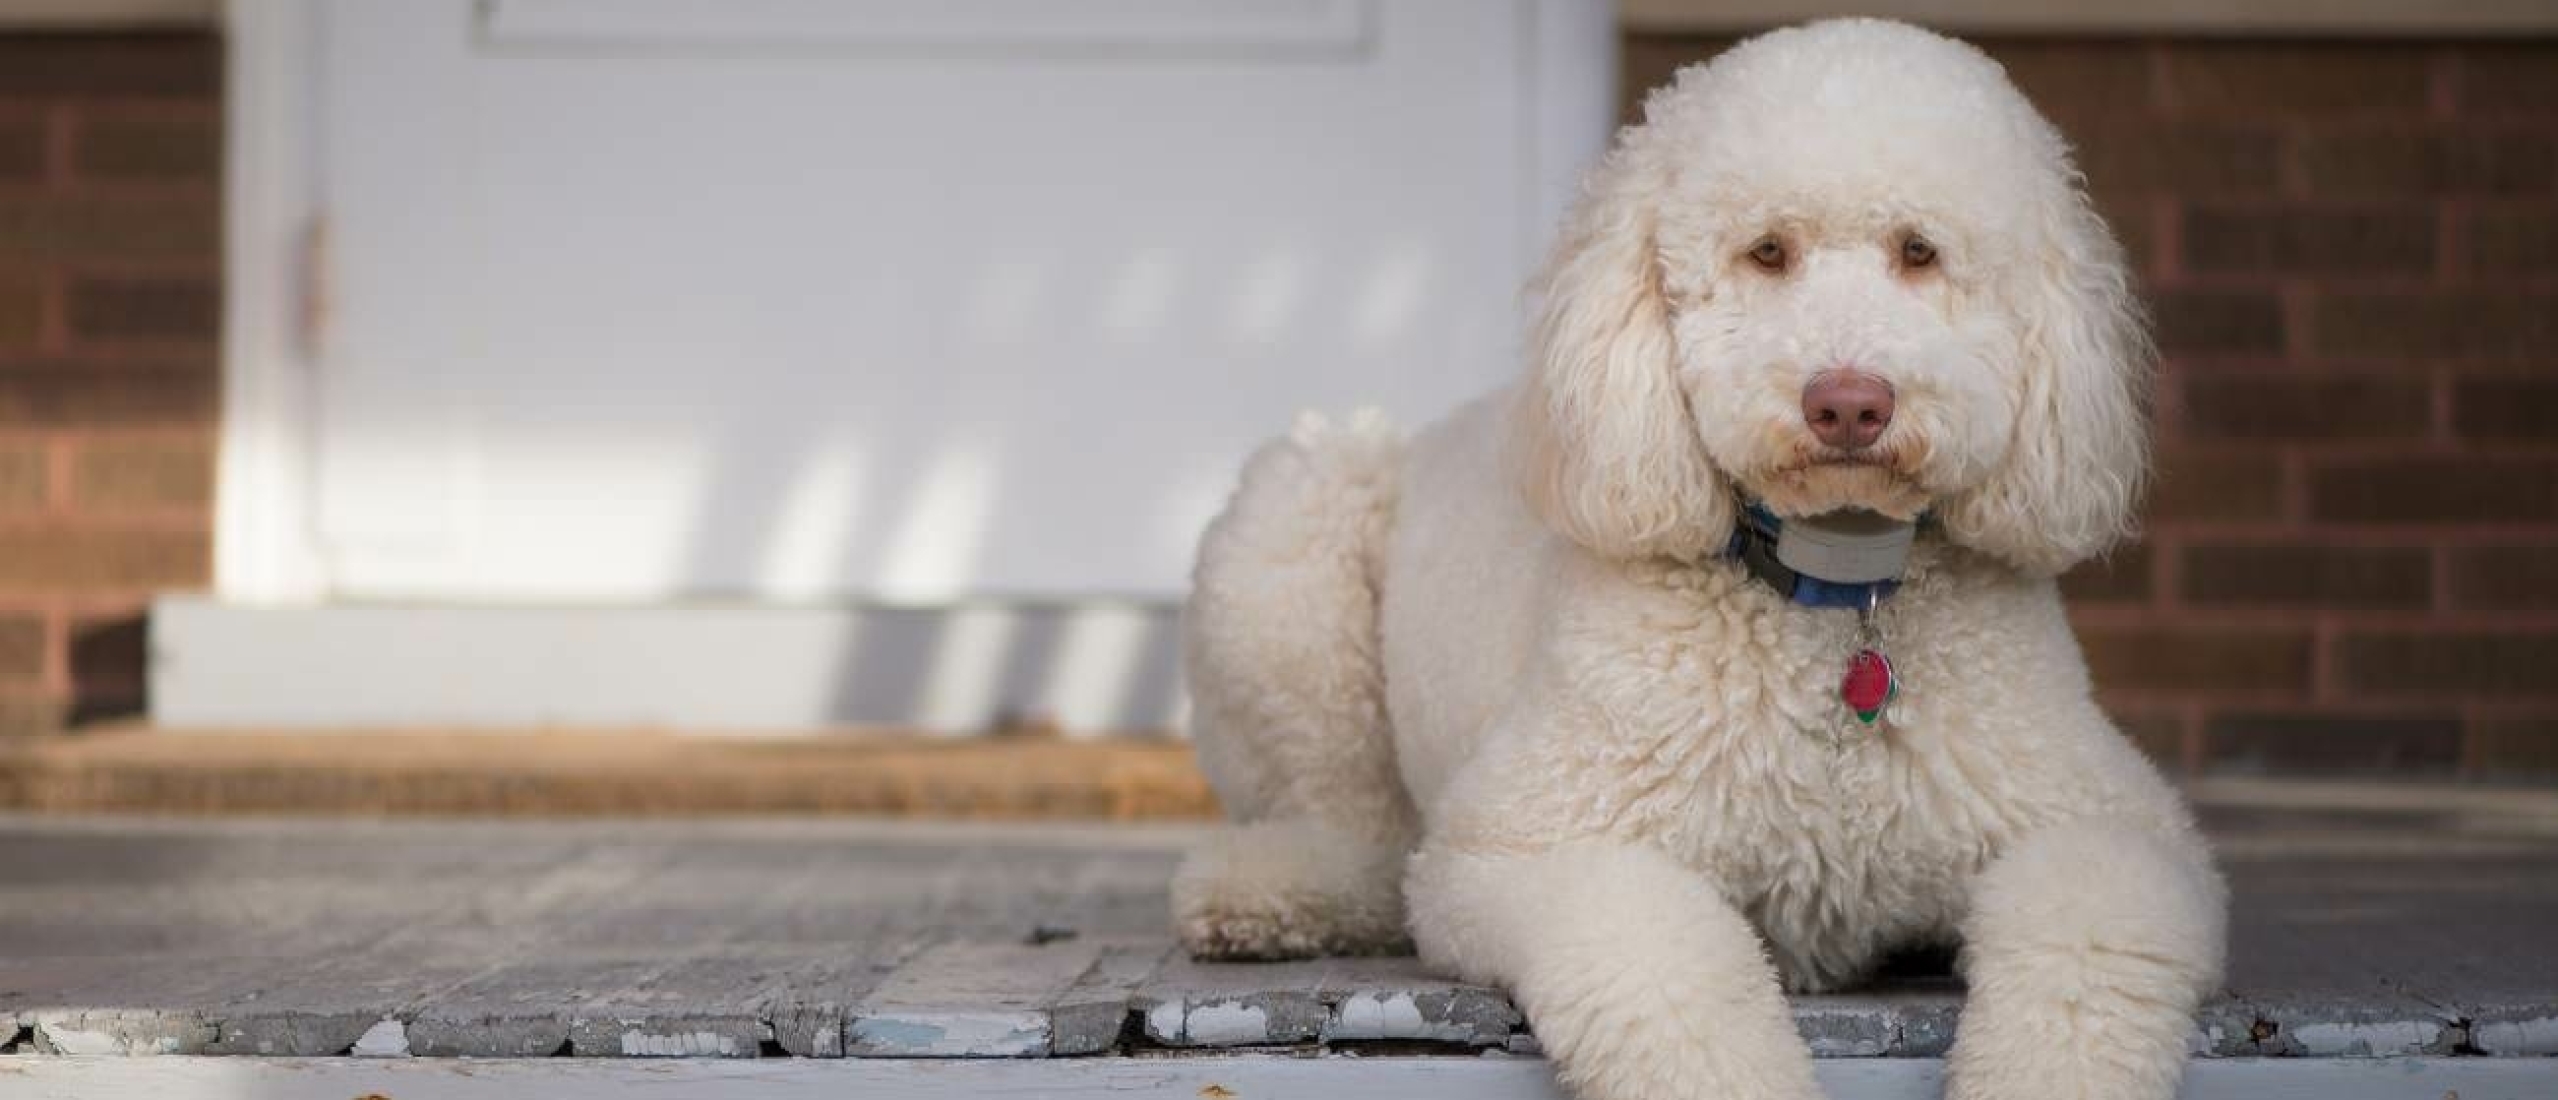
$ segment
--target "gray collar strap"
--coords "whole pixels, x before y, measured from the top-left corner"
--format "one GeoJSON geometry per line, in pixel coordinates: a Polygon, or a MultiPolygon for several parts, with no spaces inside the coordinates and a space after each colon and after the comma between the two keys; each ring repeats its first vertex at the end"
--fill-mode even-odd
{"type": "Polygon", "coordinates": [[[1907,563],[1917,524],[1862,510],[1848,510],[1784,520],[1753,501],[1745,505],[1725,556],[1739,560],[1753,575],[1796,604],[1809,607],[1869,610],[1897,590],[1907,563]]]}

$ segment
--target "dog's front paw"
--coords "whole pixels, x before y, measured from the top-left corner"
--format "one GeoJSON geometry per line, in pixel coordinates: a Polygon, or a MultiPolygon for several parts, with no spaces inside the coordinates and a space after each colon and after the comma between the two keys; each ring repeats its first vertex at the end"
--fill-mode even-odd
{"type": "Polygon", "coordinates": [[[1403,927],[1399,879],[1403,853],[1392,846],[1367,843],[1311,823],[1264,823],[1230,828],[1189,855],[1171,882],[1174,933],[1196,958],[1276,960],[1335,954],[1375,954],[1409,947],[1403,927]]]}
{"type": "Polygon", "coordinates": [[[1188,953],[1200,959],[1268,961],[1317,957],[1328,953],[1322,937],[1309,931],[1281,905],[1266,904],[1271,899],[1237,899],[1230,898],[1176,899],[1175,934],[1188,953]]]}

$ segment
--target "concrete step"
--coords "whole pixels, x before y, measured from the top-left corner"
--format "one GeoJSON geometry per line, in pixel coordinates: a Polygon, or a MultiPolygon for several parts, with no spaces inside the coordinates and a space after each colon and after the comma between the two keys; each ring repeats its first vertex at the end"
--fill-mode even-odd
{"type": "MultiPolygon", "coordinates": [[[[1200,826],[811,820],[355,821],[340,819],[100,819],[0,817],[0,1058],[164,1054],[514,1058],[895,1058],[1184,1057],[1238,1051],[1535,1055],[1535,1036],[1501,992],[1450,981],[1407,957],[1216,965],[1183,958],[1166,938],[1166,878],[1200,826]]],[[[2479,811],[2455,801],[2408,812],[2293,807],[2271,796],[2212,814],[2235,902],[2229,983],[2197,1016],[2189,1045],[2202,1058],[2523,1058],[2558,1071],[2558,831],[2521,805],[2479,811]]],[[[1951,977],[1910,970],[1853,993],[1794,999],[1796,1026],[1823,1059],[1928,1059],[1943,1054],[1957,1025],[1961,993],[1951,977]]]]}
{"type": "Polygon", "coordinates": [[[0,747],[0,811],[51,813],[642,816],[815,813],[978,819],[1068,818],[1110,820],[1199,819],[1215,815],[1215,803],[1185,744],[1171,741],[1075,741],[1036,735],[943,739],[872,734],[785,738],[676,735],[637,729],[497,733],[470,731],[173,732],[127,726],[0,747]]]}

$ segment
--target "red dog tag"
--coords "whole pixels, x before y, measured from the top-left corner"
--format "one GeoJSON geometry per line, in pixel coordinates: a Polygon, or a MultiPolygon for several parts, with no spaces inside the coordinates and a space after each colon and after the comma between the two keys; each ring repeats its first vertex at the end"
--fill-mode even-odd
{"type": "Polygon", "coordinates": [[[1841,698],[1861,722],[1869,725],[1875,722],[1884,708],[1897,693],[1897,681],[1888,659],[1874,649],[1861,649],[1853,656],[1840,686],[1841,698]]]}

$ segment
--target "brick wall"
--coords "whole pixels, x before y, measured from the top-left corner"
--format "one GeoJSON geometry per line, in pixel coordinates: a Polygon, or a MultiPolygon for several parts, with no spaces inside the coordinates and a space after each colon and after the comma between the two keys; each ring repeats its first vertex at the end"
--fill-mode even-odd
{"type": "MultiPolygon", "coordinates": [[[[2558,41],[2514,44],[1990,40],[1983,43],[2076,143],[2093,192],[2136,258],[2167,358],[2158,427],[2162,471],[2140,544],[2068,580],[2082,637],[2110,706],[2153,752],[2182,771],[2315,771],[2558,779],[2558,644],[2558,41]]],[[[1723,40],[1636,35],[1627,43],[1627,107],[1679,65],[1711,55],[1723,40]]]]}
{"type": "Polygon", "coordinates": [[[217,391],[220,46],[204,35],[0,35],[0,738],[51,731],[70,719],[131,713],[141,706],[145,603],[155,589],[202,586],[209,576],[210,470],[217,391]]]}
{"type": "MultiPolygon", "coordinates": [[[[2369,772],[2558,779],[2558,663],[2558,333],[2558,44],[2035,41],[1987,43],[2080,146],[2095,192],[2138,259],[2168,357],[2160,420],[2162,468],[2143,543],[2069,580],[2084,639],[2112,707],[2148,746],[2180,769],[2369,772]]],[[[0,35],[0,738],[139,708],[147,595],[207,580],[217,312],[219,45],[208,35],[0,35]]],[[[1722,41],[1638,35],[1627,43],[1628,99],[1722,41]]]]}

